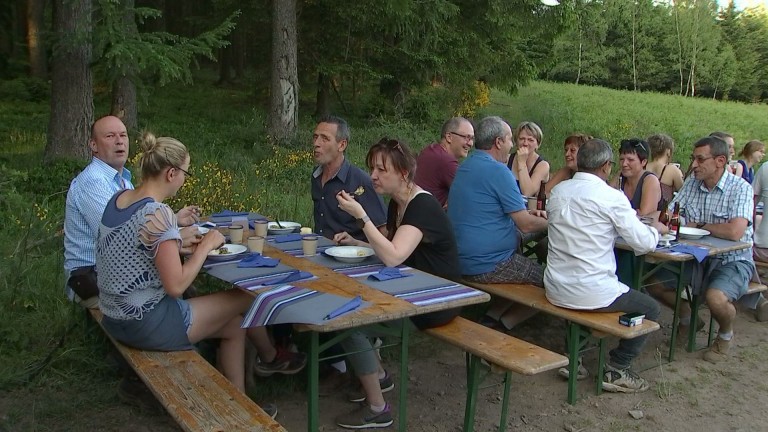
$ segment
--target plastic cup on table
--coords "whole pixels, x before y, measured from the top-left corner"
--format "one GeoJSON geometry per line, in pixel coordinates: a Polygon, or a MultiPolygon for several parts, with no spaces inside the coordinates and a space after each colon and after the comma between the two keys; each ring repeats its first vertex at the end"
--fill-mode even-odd
{"type": "Polygon", "coordinates": [[[300,230],[301,235],[312,234],[312,229],[308,227],[302,227],[300,230]]]}
{"type": "Polygon", "coordinates": [[[248,248],[251,253],[262,253],[264,245],[265,238],[262,236],[252,236],[247,239],[248,248]]]}
{"type": "Polygon", "coordinates": [[[265,220],[258,220],[254,222],[254,234],[257,236],[264,237],[267,235],[268,229],[268,222],[265,220]]]}
{"type": "Polygon", "coordinates": [[[235,226],[230,226],[229,229],[229,234],[231,243],[236,244],[241,244],[243,241],[243,227],[239,225],[235,226]]]}
{"type": "Polygon", "coordinates": [[[302,238],[302,244],[303,252],[304,256],[315,256],[317,252],[318,237],[311,235],[307,235],[302,238]]]}

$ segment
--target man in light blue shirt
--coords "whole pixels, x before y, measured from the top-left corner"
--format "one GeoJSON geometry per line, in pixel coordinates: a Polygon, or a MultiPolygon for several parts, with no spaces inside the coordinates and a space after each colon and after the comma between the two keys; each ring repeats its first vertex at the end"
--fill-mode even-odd
{"type": "MultiPolygon", "coordinates": [[[[127,160],[129,151],[129,139],[125,125],[119,118],[112,116],[104,116],[92,124],[89,144],[93,157],[91,162],[71,183],[67,195],[64,228],[64,238],[65,256],[64,265],[67,297],[85,307],[98,307],[98,289],[96,285],[95,262],[95,245],[101,219],[107,203],[116,192],[125,189],[133,189],[131,174],[124,166],[127,160]]],[[[187,206],[177,214],[178,225],[187,226],[197,221],[199,210],[197,206],[187,206]]],[[[183,245],[188,248],[200,240],[196,238],[197,228],[182,230],[183,245]]]]}
{"type": "Polygon", "coordinates": [[[85,307],[95,307],[98,303],[98,289],[95,289],[95,274],[92,269],[95,264],[95,243],[104,208],[111,197],[121,189],[133,189],[131,174],[124,166],[128,158],[129,140],[125,125],[119,118],[112,116],[105,116],[93,123],[89,144],[93,157],[91,162],[71,183],[67,195],[64,228],[64,236],[65,258],[64,263],[67,297],[85,307]],[[72,291],[73,284],[84,298],[72,291]]]}

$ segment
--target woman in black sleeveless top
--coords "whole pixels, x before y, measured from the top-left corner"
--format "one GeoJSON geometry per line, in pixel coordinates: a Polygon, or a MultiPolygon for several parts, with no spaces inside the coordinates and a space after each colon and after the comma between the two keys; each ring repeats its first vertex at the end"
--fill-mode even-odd
{"type": "Polygon", "coordinates": [[[511,156],[507,165],[510,169],[517,180],[520,191],[523,196],[534,196],[538,192],[541,182],[548,180],[550,167],[548,162],[541,157],[537,151],[542,141],[543,135],[540,127],[536,124],[532,122],[521,122],[513,132],[513,136],[514,142],[517,147],[516,153],[511,156]]]}
{"type": "Polygon", "coordinates": [[[645,216],[657,211],[661,195],[661,190],[658,178],[652,173],[646,170],[646,166],[649,153],[648,144],[643,140],[636,138],[621,141],[620,150],[620,165],[621,173],[614,182],[614,186],[623,191],[629,200],[633,208],[637,210],[638,215],[645,216]]]}

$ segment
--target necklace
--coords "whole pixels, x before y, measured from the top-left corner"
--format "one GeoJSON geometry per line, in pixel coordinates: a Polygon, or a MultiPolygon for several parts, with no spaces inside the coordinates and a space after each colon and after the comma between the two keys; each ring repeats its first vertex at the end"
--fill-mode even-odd
{"type": "Polygon", "coordinates": [[[404,215],[404,213],[408,205],[412,198],[412,193],[414,184],[411,182],[408,187],[407,192],[408,190],[408,194],[404,204],[401,210],[399,207],[397,214],[396,225],[398,228],[401,224],[402,219],[404,215]]]}

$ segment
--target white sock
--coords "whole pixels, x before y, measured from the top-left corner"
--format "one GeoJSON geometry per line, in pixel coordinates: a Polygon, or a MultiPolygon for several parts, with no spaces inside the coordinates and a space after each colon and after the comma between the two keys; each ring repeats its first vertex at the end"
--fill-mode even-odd
{"type": "Polygon", "coordinates": [[[372,411],[375,413],[380,413],[384,411],[386,407],[386,402],[385,404],[380,406],[376,406],[371,404],[370,407],[371,411],[372,411]]]}
{"type": "Polygon", "coordinates": [[[378,379],[381,380],[385,378],[386,376],[386,371],[382,371],[384,372],[379,372],[378,375],[378,379]]]}
{"type": "Polygon", "coordinates": [[[733,337],[734,334],[733,331],[731,331],[727,333],[722,333],[718,332],[718,337],[723,340],[726,341],[730,341],[733,337]]]}
{"type": "Polygon", "coordinates": [[[335,368],[340,372],[342,373],[346,373],[347,369],[346,362],[344,361],[339,361],[337,362],[332,364],[331,366],[335,368]]]}

